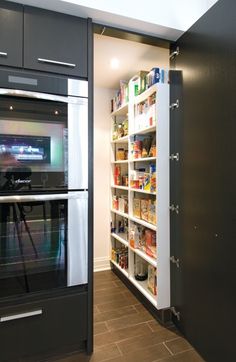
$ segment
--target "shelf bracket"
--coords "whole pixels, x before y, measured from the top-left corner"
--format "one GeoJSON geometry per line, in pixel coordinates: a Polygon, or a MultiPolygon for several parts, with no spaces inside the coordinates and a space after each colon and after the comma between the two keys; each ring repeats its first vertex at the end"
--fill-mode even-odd
{"type": "Polygon", "coordinates": [[[179,160],[179,153],[175,153],[177,154],[171,154],[169,158],[172,162],[174,160],[178,162],[179,160]]]}
{"type": "Polygon", "coordinates": [[[179,47],[176,47],[176,50],[171,53],[169,57],[170,59],[170,60],[179,55],[180,53],[179,47]]]}
{"type": "Polygon", "coordinates": [[[171,256],[170,259],[171,262],[176,265],[177,268],[181,267],[180,266],[180,260],[175,258],[175,256],[171,256]]]}
{"type": "Polygon", "coordinates": [[[170,309],[173,314],[177,319],[179,322],[180,320],[180,312],[177,312],[175,307],[171,307],[170,309]]]}
{"type": "Polygon", "coordinates": [[[175,214],[179,214],[179,205],[172,205],[174,204],[170,205],[170,208],[169,206],[170,211],[175,212],[177,213],[175,214]]]}
{"type": "Polygon", "coordinates": [[[179,107],[179,100],[177,99],[175,103],[171,103],[169,107],[170,107],[170,110],[178,109],[179,107]]]}

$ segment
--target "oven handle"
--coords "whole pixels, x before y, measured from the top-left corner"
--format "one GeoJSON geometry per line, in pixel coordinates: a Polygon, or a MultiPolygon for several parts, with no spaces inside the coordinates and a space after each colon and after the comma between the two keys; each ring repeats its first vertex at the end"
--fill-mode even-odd
{"type": "Polygon", "coordinates": [[[10,96],[17,97],[23,97],[35,99],[39,99],[51,101],[60,102],[71,104],[84,104],[85,101],[87,101],[87,97],[63,96],[56,95],[43,93],[35,92],[21,90],[2,88],[0,88],[0,95],[10,96]]]}
{"type": "Polygon", "coordinates": [[[16,203],[25,202],[46,201],[66,200],[73,199],[82,199],[88,198],[88,192],[86,191],[82,191],[78,192],[71,192],[67,194],[51,194],[39,195],[35,195],[9,196],[0,196],[0,203],[16,203]]]}

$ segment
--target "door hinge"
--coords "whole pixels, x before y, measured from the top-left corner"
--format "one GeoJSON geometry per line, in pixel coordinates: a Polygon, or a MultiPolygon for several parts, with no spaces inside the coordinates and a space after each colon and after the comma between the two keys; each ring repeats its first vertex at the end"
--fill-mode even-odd
{"type": "Polygon", "coordinates": [[[171,154],[169,157],[169,159],[173,161],[173,160],[178,161],[179,161],[179,153],[175,153],[177,154],[171,154]]]}
{"type": "Polygon", "coordinates": [[[180,312],[177,312],[175,307],[171,307],[170,309],[173,314],[177,319],[179,322],[180,320],[180,312]]]}
{"type": "Polygon", "coordinates": [[[175,212],[177,213],[175,214],[179,214],[179,205],[173,205],[173,204],[169,206],[170,211],[175,212]]]}
{"type": "Polygon", "coordinates": [[[175,103],[171,103],[169,107],[171,111],[172,110],[180,108],[179,107],[179,100],[177,99],[175,103]]]}
{"type": "Polygon", "coordinates": [[[178,269],[180,266],[180,260],[175,258],[175,256],[171,256],[170,259],[171,262],[177,266],[178,269]]]}
{"type": "Polygon", "coordinates": [[[170,60],[179,55],[180,53],[179,47],[176,47],[176,50],[171,53],[169,57],[170,59],[170,60]]]}

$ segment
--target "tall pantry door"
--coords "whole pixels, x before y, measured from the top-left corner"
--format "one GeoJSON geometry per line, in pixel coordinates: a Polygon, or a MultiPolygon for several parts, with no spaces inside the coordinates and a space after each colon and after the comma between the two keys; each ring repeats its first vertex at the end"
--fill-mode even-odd
{"type": "Polygon", "coordinates": [[[179,152],[179,161],[171,160],[171,204],[179,206],[179,214],[171,210],[171,255],[179,260],[179,266],[175,263],[171,263],[172,300],[171,304],[177,317],[173,317],[176,324],[207,362],[230,362],[235,360],[236,290],[236,0],[220,0],[174,44],[172,51],[179,47],[179,55],[172,58],[172,69],[177,69],[171,73],[171,102],[176,103],[179,99],[179,108],[175,107],[171,112],[171,153],[179,152]]]}

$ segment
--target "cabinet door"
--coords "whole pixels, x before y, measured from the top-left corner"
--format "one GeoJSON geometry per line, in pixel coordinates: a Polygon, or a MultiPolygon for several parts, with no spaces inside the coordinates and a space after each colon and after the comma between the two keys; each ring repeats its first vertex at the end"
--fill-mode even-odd
{"type": "Polygon", "coordinates": [[[0,1],[0,65],[5,65],[9,66],[22,67],[22,59],[23,37],[23,6],[17,4],[13,4],[5,1],[0,1]]]}
{"type": "Polygon", "coordinates": [[[37,70],[81,77],[87,77],[87,20],[76,17],[26,6],[24,20],[24,67],[37,70]]]}
{"type": "Polygon", "coordinates": [[[236,66],[236,0],[220,0],[178,40],[176,46],[179,46],[179,54],[175,59],[175,68],[182,73],[173,79],[175,85],[171,87],[171,100],[173,104],[179,98],[179,107],[171,110],[171,153],[179,152],[179,162],[171,161],[171,175],[172,181],[171,204],[179,205],[179,214],[171,213],[171,234],[172,253],[179,262],[179,268],[172,263],[172,305],[179,314],[180,320],[174,317],[176,323],[188,339],[208,362],[235,361],[235,313],[236,299],[235,286],[236,269],[235,265],[236,245],[236,169],[235,165],[236,145],[236,124],[235,120],[236,110],[235,94],[236,66]]]}

